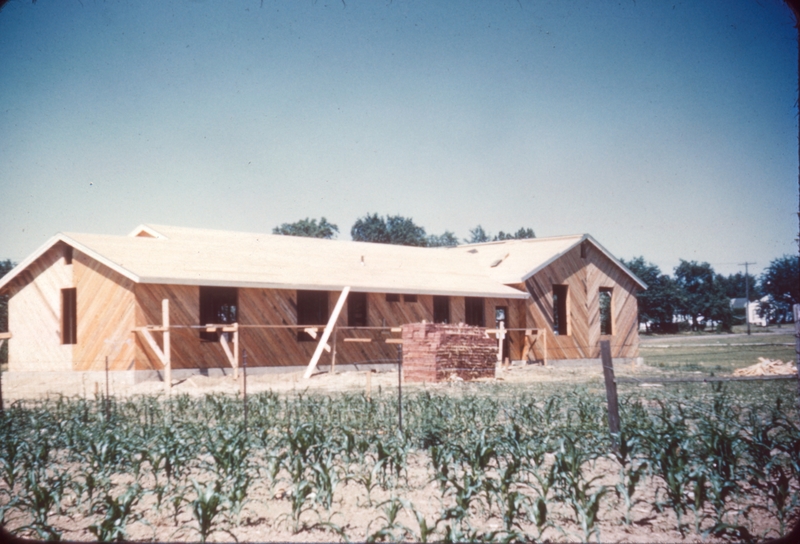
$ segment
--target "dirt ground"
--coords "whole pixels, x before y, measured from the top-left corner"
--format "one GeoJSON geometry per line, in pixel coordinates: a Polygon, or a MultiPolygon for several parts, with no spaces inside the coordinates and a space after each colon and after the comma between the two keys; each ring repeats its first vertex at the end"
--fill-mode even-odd
{"type": "MultiPolygon", "coordinates": [[[[327,511],[318,505],[301,514],[296,528],[291,516],[291,488],[288,484],[257,482],[249,493],[249,500],[238,520],[217,516],[209,541],[224,542],[342,542],[342,536],[324,523],[338,526],[350,541],[365,541],[386,525],[387,515],[386,501],[399,496],[412,503],[414,511],[404,508],[398,514],[395,527],[387,541],[419,541],[420,530],[419,515],[431,526],[444,508],[453,504],[452,496],[443,500],[437,484],[430,480],[431,472],[424,455],[418,453],[410,456],[407,481],[390,490],[375,487],[368,496],[363,485],[351,481],[338,487],[331,508],[327,511]]],[[[632,508],[630,526],[623,523],[624,505],[611,491],[602,498],[598,521],[599,534],[591,536],[590,541],[627,543],[722,542],[720,538],[706,537],[694,532],[694,515],[689,512],[684,516],[685,534],[678,533],[675,516],[671,512],[657,513],[653,510],[655,482],[637,487],[637,505],[632,508]]],[[[131,541],[199,542],[197,525],[186,502],[175,517],[169,504],[156,507],[154,495],[145,495],[134,510],[146,513],[142,519],[128,525],[127,536],[131,541]]],[[[539,541],[562,542],[583,542],[583,533],[575,522],[572,510],[562,504],[551,503],[547,515],[552,524],[540,533],[533,523],[523,522],[520,528],[539,541]]],[[[85,528],[101,519],[96,516],[52,516],[50,522],[64,532],[61,538],[74,541],[92,541],[95,537],[85,528]]],[[[499,531],[504,524],[496,509],[490,515],[482,505],[472,507],[471,524],[482,532],[499,531]]],[[[615,486],[617,466],[612,459],[601,458],[591,465],[590,476],[600,476],[595,485],[615,486]]],[[[749,516],[737,520],[757,534],[776,528],[777,522],[760,510],[752,510],[749,516]]],[[[120,494],[131,482],[119,480],[120,494]]],[[[441,531],[428,538],[439,540],[444,537],[441,531]]],[[[701,532],[711,525],[707,519],[700,527],[701,532]]],[[[21,525],[23,520],[17,520],[8,529],[21,525]]],[[[536,494],[521,487],[520,491],[536,494]]]]}
{"type": "MultiPolygon", "coordinates": [[[[319,372],[307,380],[303,379],[303,371],[289,373],[247,375],[247,394],[269,391],[288,393],[293,391],[328,392],[376,392],[380,389],[397,388],[397,371],[377,372],[355,371],[331,373],[319,372]]],[[[542,384],[555,382],[570,383],[592,383],[602,386],[603,374],[599,360],[566,364],[552,363],[546,366],[538,365],[515,366],[497,371],[495,379],[478,380],[484,382],[519,384],[542,384]]],[[[49,395],[82,396],[91,397],[97,392],[104,393],[105,383],[93,380],[57,382],[15,378],[13,382],[3,381],[3,398],[7,404],[15,400],[41,398],[49,395]]],[[[197,375],[187,379],[173,380],[172,394],[185,394],[196,396],[214,393],[236,395],[242,392],[242,376],[237,380],[233,376],[213,377],[197,375]]],[[[165,393],[164,383],[159,381],[149,381],[136,384],[121,384],[111,381],[110,393],[115,396],[156,395],[165,393]]],[[[642,376],[657,376],[663,374],[662,370],[641,365],[617,364],[615,370],[617,377],[642,376]]],[[[403,388],[410,391],[426,388],[445,388],[457,385],[451,382],[437,384],[403,384],[403,388]]]]}
{"type": "MultiPolygon", "coordinates": [[[[222,541],[302,541],[340,541],[341,537],[318,523],[328,521],[342,528],[350,540],[364,540],[385,524],[386,510],[378,505],[394,496],[401,496],[412,503],[419,514],[431,524],[445,506],[436,483],[431,482],[431,469],[423,453],[414,453],[409,460],[407,483],[390,490],[374,489],[368,498],[363,486],[352,481],[339,485],[330,511],[318,507],[301,515],[300,532],[294,532],[290,515],[290,487],[280,483],[256,482],[238,525],[234,522],[222,524],[231,532],[219,531],[211,535],[211,540],[222,541]]],[[[675,528],[674,514],[653,512],[657,480],[651,477],[647,486],[641,486],[640,502],[632,509],[633,523],[627,526],[621,521],[623,505],[612,491],[601,502],[599,527],[601,542],[715,542],[690,530],[683,537],[675,528]]],[[[308,380],[303,379],[302,372],[247,376],[248,395],[270,390],[280,393],[302,392],[361,392],[374,395],[397,388],[397,371],[372,373],[362,372],[319,373],[308,380]]],[[[576,363],[516,366],[500,370],[488,382],[541,387],[545,391],[556,386],[585,385],[592,391],[603,391],[603,373],[599,360],[576,363]]],[[[138,522],[130,526],[128,536],[133,540],[186,541],[200,540],[188,505],[174,519],[168,508],[155,508],[154,496],[146,495],[142,500],[146,523],[138,522]]],[[[3,383],[3,395],[6,405],[18,399],[31,399],[60,394],[92,397],[105,384],[83,383],[47,383],[14,381],[13,386],[3,383]]],[[[242,382],[231,377],[198,376],[174,382],[172,393],[199,396],[211,393],[241,395],[242,382]]],[[[556,505],[549,514],[556,526],[545,529],[539,540],[562,542],[582,541],[582,534],[566,505],[556,505]]],[[[164,384],[160,382],[143,382],[135,385],[112,384],[111,393],[116,396],[164,395],[164,384]]],[[[92,540],[93,536],[86,529],[91,522],[84,518],[57,517],[53,520],[57,526],[68,529],[63,536],[70,540],[92,540]]],[[[655,377],[667,375],[662,368],[627,363],[614,365],[617,377],[655,377]]],[[[756,535],[777,528],[777,522],[760,509],[754,509],[740,522],[751,527],[756,535]]],[[[604,458],[597,461],[590,470],[600,478],[596,483],[613,487],[618,478],[613,460],[604,458]]],[[[415,540],[419,538],[419,522],[412,512],[402,509],[397,522],[411,529],[409,534],[397,528],[393,534],[396,539],[415,540]]],[[[421,388],[467,390],[473,385],[452,382],[439,384],[403,384],[403,391],[412,392],[421,388]]],[[[485,531],[502,529],[502,518],[476,510],[477,525],[485,531]]],[[[527,523],[528,534],[536,534],[536,527],[527,523]]],[[[686,520],[692,528],[693,515],[687,514],[686,520]]],[[[651,341],[665,343],[661,337],[651,341]]]]}

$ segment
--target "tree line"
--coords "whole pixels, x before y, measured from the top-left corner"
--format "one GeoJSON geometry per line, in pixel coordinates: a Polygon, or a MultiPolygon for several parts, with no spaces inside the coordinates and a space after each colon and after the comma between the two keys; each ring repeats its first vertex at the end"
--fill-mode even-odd
{"type": "MultiPolygon", "coordinates": [[[[726,276],[716,273],[709,263],[681,260],[672,277],[663,273],[658,266],[646,261],[642,256],[621,262],[648,285],[648,289],[638,293],[639,321],[650,332],[675,332],[678,328],[677,317],[694,330],[704,329],[710,321],[719,331],[730,331],[734,321],[731,298],[744,298],[749,286],[749,301],[760,300],[760,313],[771,323],[785,323],[791,321],[792,305],[800,302],[800,259],[795,255],[785,255],[772,261],[759,278],[740,272],[726,276]]],[[[481,243],[506,240],[536,238],[532,228],[522,227],[514,232],[490,234],[480,224],[470,230],[468,239],[459,240],[453,232],[446,230],[440,235],[428,234],[424,228],[414,223],[413,219],[397,215],[381,216],[373,212],[357,219],[350,229],[352,240],[359,241],[425,247],[452,247],[463,243],[481,243]]],[[[332,239],[339,233],[339,228],[323,217],[319,220],[307,218],[291,223],[284,223],[273,228],[274,234],[332,239]]],[[[0,331],[8,331],[8,295],[0,295],[0,331]]],[[[0,279],[16,265],[9,259],[0,262],[0,279]]],[[[0,350],[0,362],[7,362],[7,341],[0,350]]]]}
{"type": "MultiPolygon", "coordinates": [[[[800,273],[797,256],[786,255],[773,261],[759,278],[740,272],[726,276],[716,273],[710,263],[681,260],[672,277],[662,273],[658,266],[648,262],[641,256],[623,262],[631,271],[648,285],[648,289],[638,294],[639,319],[649,332],[676,332],[681,321],[694,330],[705,329],[708,323],[713,323],[719,331],[730,331],[735,321],[730,299],[749,297],[749,301],[760,301],[760,313],[772,323],[790,322],[792,305],[800,302],[800,273]]],[[[374,213],[357,219],[350,230],[352,240],[359,241],[425,247],[453,247],[461,242],[449,229],[440,235],[428,234],[424,228],[414,223],[413,219],[397,215],[384,217],[374,213]]],[[[330,223],[323,216],[320,221],[308,218],[292,223],[285,223],[272,229],[275,234],[333,239],[339,232],[338,226],[330,223]]],[[[479,243],[504,240],[536,238],[533,229],[522,227],[515,232],[490,234],[478,224],[462,242],[479,243]]]]}
{"type": "Polygon", "coordinates": [[[648,289],[638,294],[639,322],[645,325],[650,332],[674,332],[678,329],[675,317],[682,318],[694,330],[704,329],[706,323],[713,322],[719,331],[730,331],[734,320],[731,298],[748,298],[749,302],[760,301],[760,314],[771,323],[785,323],[791,321],[792,305],[800,302],[800,259],[795,255],[785,255],[772,261],[759,278],[740,272],[726,276],[716,273],[710,263],[681,260],[672,277],[662,273],[657,265],[647,262],[641,256],[622,263],[648,285],[648,289]]]}
{"type": "MultiPolygon", "coordinates": [[[[461,243],[456,235],[448,230],[439,235],[426,233],[425,228],[414,223],[413,219],[397,215],[380,216],[376,213],[369,214],[357,219],[350,229],[351,238],[356,241],[423,247],[454,247],[461,243]]],[[[334,238],[339,232],[338,226],[329,222],[323,216],[318,223],[316,219],[306,218],[293,223],[284,223],[273,228],[273,234],[301,236],[330,239],[334,238]]],[[[482,225],[478,225],[470,230],[470,237],[462,240],[466,243],[479,243],[504,240],[536,238],[533,229],[522,227],[516,231],[508,233],[501,231],[495,235],[486,232],[482,225]]]]}

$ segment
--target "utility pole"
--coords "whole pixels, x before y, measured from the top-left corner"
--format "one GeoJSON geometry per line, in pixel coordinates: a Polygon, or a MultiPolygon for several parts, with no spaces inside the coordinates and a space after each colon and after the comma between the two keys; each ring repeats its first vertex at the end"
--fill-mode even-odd
{"type": "Polygon", "coordinates": [[[746,296],[745,315],[747,327],[747,334],[750,335],[751,333],[751,328],[749,318],[750,301],[749,298],[749,270],[748,266],[751,264],[757,264],[754,262],[746,262],[744,263],[739,263],[739,266],[745,266],[745,276],[746,292],[746,296]]]}

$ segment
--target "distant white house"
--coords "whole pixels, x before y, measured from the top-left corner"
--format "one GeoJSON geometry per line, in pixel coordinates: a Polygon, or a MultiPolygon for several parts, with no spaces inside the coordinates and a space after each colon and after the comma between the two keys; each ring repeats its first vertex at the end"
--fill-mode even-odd
{"type": "Polygon", "coordinates": [[[767,297],[762,298],[761,301],[753,301],[748,303],[746,298],[742,297],[743,298],[735,298],[731,299],[731,306],[732,310],[737,311],[746,310],[748,318],[750,324],[763,327],[767,327],[767,321],[765,317],[761,317],[759,313],[761,306],[760,302],[765,301],[767,297]]]}

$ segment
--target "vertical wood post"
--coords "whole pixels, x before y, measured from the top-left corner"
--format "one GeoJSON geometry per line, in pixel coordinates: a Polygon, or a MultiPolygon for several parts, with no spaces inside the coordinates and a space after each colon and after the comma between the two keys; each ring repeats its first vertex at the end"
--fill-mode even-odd
{"type": "Polygon", "coordinates": [[[601,355],[607,396],[609,429],[612,435],[612,443],[615,450],[618,446],[616,435],[620,433],[620,422],[619,409],[616,385],[609,341],[605,340],[600,341],[601,355]]]}
{"type": "Polygon", "coordinates": [[[234,353],[233,351],[234,361],[234,378],[238,380],[239,356],[239,331],[238,322],[234,324],[235,329],[233,333],[233,345],[234,353]]]}
{"type": "Polygon", "coordinates": [[[372,371],[368,370],[366,374],[366,399],[369,400],[371,399],[371,379],[372,371]]]}
{"type": "Polygon", "coordinates": [[[498,364],[502,364],[502,360],[503,342],[505,338],[506,333],[505,332],[504,321],[500,321],[499,329],[496,335],[498,342],[498,347],[497,360],[498,364]]]}
{"type": "Polygon", "coordinates": [[[793,304],[793,314],[795,329],[795,360],[798,376],[798,408],[800,408],[800,304],[793,304]]]}
{"type": "Polygon", "coordinates": [[[338,329],[334,327],[333,332],[333,337],[332,358],[330,370],[330,374],[335,374],[335,370],[337,350],[337,335],[338,329]]]}
{"type": "MultiPolygon", "coordinates": [[[[3,414],[4,410],[2,391],[2,369],[0,369],[0,414],[3,414]]],[[[1,349],[5,341],[5,339],[0,339],[0,349],[1,349]]]]}
{"type": "Polygon", "coordinates": [[[542,333],[543,337],[543,366],[547,366],[547,331],[545,330],[544,329],[542,333]]]}
{"type": "Polygon", "coordinates": [[[165,386],[167,395],[171,394],[172,381],[171,374],[171,357],[170,338],[169,303],[169,299],[162,299],[162,317],[163,337],[163,348],[165,372],[165,386]]]}

